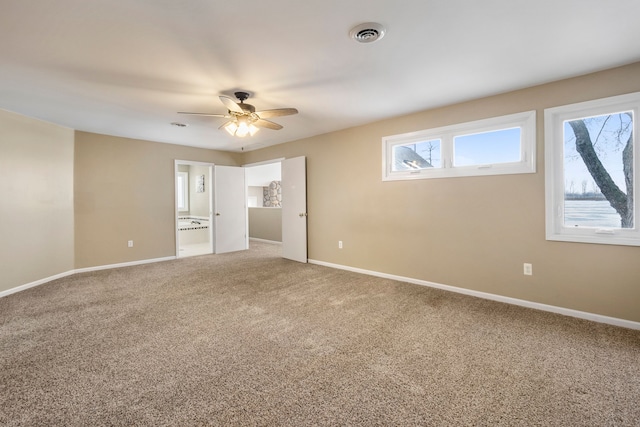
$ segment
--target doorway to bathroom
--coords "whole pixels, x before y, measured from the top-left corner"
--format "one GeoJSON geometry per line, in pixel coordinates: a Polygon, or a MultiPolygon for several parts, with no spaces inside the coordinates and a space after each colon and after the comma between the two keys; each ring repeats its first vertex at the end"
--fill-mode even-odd
{"type": "Polygon", "coordinates": [[[175,203],[176,217],[176,257],[186,257],[214,253],[213,214],[213,176],[214,165],[209,163],[175,160],[175,189],[176,199],[175,203]]]}

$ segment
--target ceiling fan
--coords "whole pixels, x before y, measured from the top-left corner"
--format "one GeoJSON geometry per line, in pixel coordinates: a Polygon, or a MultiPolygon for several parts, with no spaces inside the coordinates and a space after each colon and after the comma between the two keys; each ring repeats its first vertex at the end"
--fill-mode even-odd
{"type": "Polygon", "coordinates": [[[178,114],[184,114],[224,118],[230,119],[219,127],[219,129],[223,128],[233,136],[243,137],[247,135],[253,136],[260,128],[266,128],[274,130],[281,130],[282,126],[266,119],[270,118],[297,114],[298,110],[294,108],[285,108],[265,110],[256,112],[254,106],[250,104],[243,103],[251,95],[247,92],[239,91],[234,93],[239,102],[235,102],[232,98],[225,96],[219,96],[220,100],[228,110],[228,114],[217,114],[186,112],[178,112],[178,114]]]}

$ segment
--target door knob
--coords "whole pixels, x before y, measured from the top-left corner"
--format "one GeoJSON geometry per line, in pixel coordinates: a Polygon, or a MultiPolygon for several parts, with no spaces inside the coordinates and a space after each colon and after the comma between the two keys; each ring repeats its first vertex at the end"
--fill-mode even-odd
{"type": "Polygon", "coordinates": [[[218,216],[222,215],[219,213],[214,214],[217,216],[218,216]]]}

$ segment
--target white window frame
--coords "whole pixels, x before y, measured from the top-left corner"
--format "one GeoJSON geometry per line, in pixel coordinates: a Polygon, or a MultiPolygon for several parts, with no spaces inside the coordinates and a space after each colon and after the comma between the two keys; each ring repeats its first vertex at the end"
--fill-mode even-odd
{"type": "Polygon", "coordinates": [[[629,94],[545,109],[545,187],[546,209],[546,239],[554,241],[640,246],[640,219],[637,187],[640,183],[640,145],[638,137],[638,122],[640,118],[640,92],[629,94]],[[564,175],[564,146],[563,129],[565,121],[616,113],[623,111],[633,111],[634,159],[634,229],[583,227],[565,227],[564,222],[564,194],[565,190],[564,175]]]}
{"type": "Polygon", "coordinates": [[[519,113],[419,131],[384,137],[382,139],[382,181],[388,181],[474,176],[536,173],[536,111],[530,111],[519,113]],[[502,130],[511,128],[521,128],[520,161],[516,162],[463,166],[453,166],[454,150],[454,137],[502,130]],[[441,167],[402,171],[392,171],[393,146],[420,142],[440,139],[441,167]]]}
{"type": "Polygon", "coordinates": [[[182,202],[179,198],[179,192],[176,196],[177,202],[177,207],[179,212],[185,212],[189,211],[189,172],[177,172],[176,181],[176,190],[180,186],[182,190],[183,198],[182,202]],[[185,203],[181,206],[181,202],[185,203]]]}

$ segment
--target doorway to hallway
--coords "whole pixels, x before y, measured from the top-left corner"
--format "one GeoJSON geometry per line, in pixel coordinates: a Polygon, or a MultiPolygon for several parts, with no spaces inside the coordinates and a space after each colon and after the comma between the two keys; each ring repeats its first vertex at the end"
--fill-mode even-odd
{"type": "Polygon", "coordinates": [[[282,257],[305,263],[307,262],[307,222],[306,193],[306,157],[297,157],[288,159],[280,159],[245,165],[248,187],[247,193],[248,197],[247,201],[249,224],[249,235],[258,240],[273,241],[280,242],[282,246],[282,257]],[[258,180],[254,175],[261,176],[258,180]]]}

